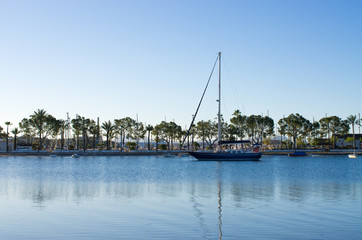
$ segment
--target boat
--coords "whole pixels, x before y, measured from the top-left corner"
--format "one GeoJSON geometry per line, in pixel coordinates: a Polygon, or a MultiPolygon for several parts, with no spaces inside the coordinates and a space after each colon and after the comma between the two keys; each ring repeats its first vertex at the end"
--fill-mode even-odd
{"type": "Polygon", "coordinates": [[[261,151],[256,153],[252,152],[249,152],[237,150],[228,150],[230,151],[212,152],[189,152],[189,154],[195,158],[200,161],[210,160],[219,161],[256,161],[260,159],[262,155],[261,151]]]}
{"type": "Polygon", "coordinates": [[[309,155],[305,152],[301,151],[296,151],[293,153],[289,153],[288,156],[293,157],[301,157],[309,155]]]}
{"type": "Polygon", "coordinates": [[[355,138],[354,129],[352,125],[353,137],[353,153],[348,155],[349,158],[358,158],[356,153],[356,149],[355,138]]]}
{"type": "Polygon", "coordinates": [[[184,139],[183,144],[190,131],[200,106],[203,98],[216,64],[218,61],[219,71],[219,79],[218,83],[219,89],[219,93],[217,103],[218,101],[218,140],[217,144],[216,151],[212,152],[213,151],[204,152],[192,151],[188,153],[195,158],[200,161],[256,161],[260,159],[262,155],[262,153],[259,146],[254,147],[252,151],[245,150],[245,148],[232,150],[222,150],[222,144],[243,144],[247,143],[252,144],[248,141],[222,141],[221,138],[221,77],[221,52],[219,52],[212,71],[205,89],[195,114],[193,115],[193,119],[190,125],[190,127],[184,139]]]}
{"type": "Polygon", "coordinates": [[[79,158],[81,156],[77,154],[74,154],[70,156],[73,158],[79,158]]]}
{"type": "Polygon", "coordinates": [[[325,156],[326,155],[316,154],[312,154],[309,156],[314,157],[324,158],[325,156]]]}

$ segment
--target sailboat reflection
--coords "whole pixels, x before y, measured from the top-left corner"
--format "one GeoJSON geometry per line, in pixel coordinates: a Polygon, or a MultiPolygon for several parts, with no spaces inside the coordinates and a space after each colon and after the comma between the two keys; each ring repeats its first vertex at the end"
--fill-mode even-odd
{"type": "Polygon", "coordinates": [[[200,220],[198,221],[202,230],[202,233],[203,239],[214,239],[209,236],[211,235],[210,230],[207,225],[205,219],[203,215],[204,215],[200,207],[202,207],[202,204],[199,204],[196,199],[195,194],[195,184],[192,185],[191,195],[191,199],[190,199],[193,204],[192,203],[193,210],[196,212],[195,216],[200,220]]]}
{"type": "Polygon", "coordinates": [[[221,240],[222,238],[222,207],[221,190],[221,181],[219,177],[218,186],[218,217],[219,223],[218,221],[219,233],[219,238],[217,239],[221,240]]]}
{"type": "MultiPolygon", "coordinates": [[[[203,232],[203,235],[202,233],[204,239],[216,239],[213,237],[211,237],[211,232],[207,225],[206,221],[203,215],[204,215],[201,209],[202,204],[199,204],[195,196],[195,186],[193,183],[192,188],[191,195],[191,199],[190,199],[193,204],[192,206],[196,213],[196,217],[199,218],[199,223],[201,228],[203,232]]],[[[218,207],[217,205],[218,213],[218,233],[219,231],[218,239],[221,240],[222,238],[222,190],[221,173],[220,166],[221,162],[219,162],[218,161],[216,169],[218,182],[217,180],[217,197],[218,207]]]]}

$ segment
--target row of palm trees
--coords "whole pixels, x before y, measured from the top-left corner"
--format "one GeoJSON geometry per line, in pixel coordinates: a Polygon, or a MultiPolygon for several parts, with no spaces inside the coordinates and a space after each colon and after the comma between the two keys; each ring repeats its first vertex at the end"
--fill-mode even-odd
{"type": "MultiPolygon", "coordinates": [[[[144,124],[128,117],[106,121],[101,124],[92,119],[78,115],[70,121],[55,118],[43,109],[39,109],[31,114],[29,118],[25,118],[19,123],[19,127],[15,127],[10,131],[13,135],[14,146],[15,150],[18,135],[22,132],[22,137],[33,143],[37,142],[37,149],[42,151],[45,138],[52,143],[45,147],[59,147],[63,149],[71,144],[66,144],[66,133],[73,133],[72,144],[76,149],[100,148],[105,137],[105,149],[118,148],[124,150],[128,142],[134,142],[137,149],[141,140],[147,137],[147,149],[150,150],[152,141],[156,142],[156,149],[159,149],[159,143],[163,142],[167,149],[172,149],[185,147],[190,148],[198,147],[212,149],[217,141],[218,127],[216,120],[200,121],[193,125],[188,132],[184,130],[174,122],[163,121],[155,126],[144,124]],[[119,139],[120,143],[116,144],[115,139],[119,139]]],[[[302,140],[311,144],[318,139],[327,137],[329,142],[333,142],[335,148],[336,135],[348,134],[351,125],[354,137],[354,127],[361,123],[354,114],[344,120],[336,116],[325,117],[317,121],[311,122],[298,113],[280,119],[276,128],[281,137],[281,143],[287,136],[293,143],[293,147],[297,149],[297,143],[302,140]]],[[[274,120],[267,116],[255,115],[248,116],[242,115],[240,111],[236,110],[228,123],[222,119],[222,140],[240,140],[248,137],[252,143],[263,143],[263,139],[276,135],[275,130],[274,120]]],[[[6,139],[6,147],[8,151],[9,131],[10,122],[5,122],[6,134],[0,126],[0,136],[6,139]]]]}
{"type": "MultiPolygon", "coordinates": [[[[12,123],[8,121],[6,123],[5,121],[6,128],[6,132],[7,133],[3,132],[3,129],[0,125],[0,138],[6,138],[6,151],[9,151],[9,126],[13,124],[12,123]]],[[[19,128],[16,127],[11,130],[11,132],[14,136],[14,141],[15,149],[16,151],[17,136],[20,132],[19,128]]]]}

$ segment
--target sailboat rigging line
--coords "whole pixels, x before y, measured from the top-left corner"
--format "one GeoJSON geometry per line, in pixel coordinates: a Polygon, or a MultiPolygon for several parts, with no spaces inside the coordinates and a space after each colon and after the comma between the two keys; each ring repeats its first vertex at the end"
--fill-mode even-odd
{"type": "Polygon", "coordinates": [[[216,65],[219,59],[219,55],[216,59],[211,72],[209,77],[205,88],[201,97],[200,101],[196,110],[189,128],[182,142],[181,146],[183,146],[186,139],[188,137],[194,122],[197,114],[201,105],[203,99],[207,89],[213,73],[216,65]]]}

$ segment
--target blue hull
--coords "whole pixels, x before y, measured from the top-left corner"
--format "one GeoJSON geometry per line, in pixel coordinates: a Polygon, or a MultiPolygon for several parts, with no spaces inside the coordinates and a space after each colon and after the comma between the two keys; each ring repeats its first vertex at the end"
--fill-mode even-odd
{"type": "Polygon", "coordinates": [[[261,152],[255,153],[236,153],[222,152],[218,153],[210,152],[189,152],[189,154],[195,158],[200,161],[257,161],[261,158],[262,154],[261,152]]]}
{"type": "Polygon", "coordinates": [[[308,155],[304,152],[300,151],[297,151],[293,153],[289,153],[288,156],[293,157],[301,157],[306,156],[308,155]]]}

